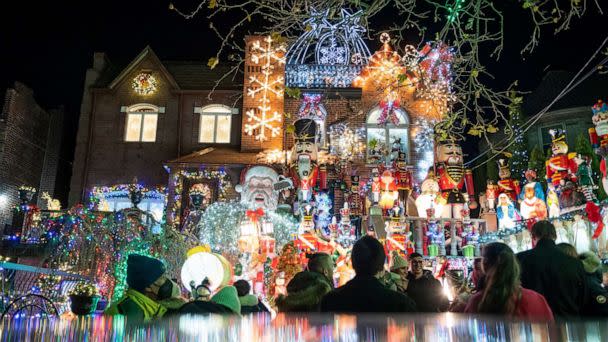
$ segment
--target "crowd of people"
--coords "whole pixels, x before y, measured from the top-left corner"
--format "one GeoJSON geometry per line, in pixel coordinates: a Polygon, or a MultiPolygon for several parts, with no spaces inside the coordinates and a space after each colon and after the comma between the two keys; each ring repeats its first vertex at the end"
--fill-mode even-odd
{"type": "MultiPolygon", "coordinates": [[[[417,253],[412,253],[406,259],[397,253],[390,255],[390,268],[386,270],[387,259],[383,245],[374,237],[364,236],[355,243],[352,250],[352,267],[357,275],[341,287],[334,288],[334,263],[330,254],[318,253],[310,256],[306,270],[298,273],[287,284],[285,295],[279,295],[274,301],[278,312],[322,312],[341,313],[418,312],[433,313],[445,311],[499,315],[512,318],[552,321],[555,317],[566,318],[585,316],[608,316],[608,273],[595,253],[588,252],[578,255],[572,245],[554,243],[557,237],[555,227],[548,221],[539,221],[530,229],[535,248],[516,255],[508,245],[500,242],[490,243],[484,246],[481,258],[475,260],[470,282],[454,281],[458,292],[451,302],[445,295],[441,284],[430,271],[424,269],[424,257],[417,253]]],[[[149,320],[175,314],[207,314],[211,313],[241,315],[259,312],[268,312],[269,308],[253,293],[247,280],[239,280],[212,293],[208,286],[203,284],[193,291],[190,302],[182,298],[179,286],[165,275],[164,265],[157,259],[139,255],[129,255],[127,266],[127,291],[122,299],[114,303],[105,311],[108,315],[121,314],[133,319],[149,320]]],[[[449,279],[452,273],[446,272],[449,279]]]]}

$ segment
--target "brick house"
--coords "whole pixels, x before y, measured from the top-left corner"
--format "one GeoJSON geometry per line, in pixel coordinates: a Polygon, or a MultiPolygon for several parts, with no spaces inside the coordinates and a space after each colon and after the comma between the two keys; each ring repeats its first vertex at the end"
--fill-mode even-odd
{"type": "MultiPolygon", "coordinates": [[[[414,138],[418,120],[430,116],[424,101],[416,99],[411,89],[399,90],[402,101],[398,124],[378,128],[376,119],[381,110],[375,93],[369,86],[353,87],[351,83],[333,84],[326,79],[306,85],[293,81],[292,66],[286,65],[264,53],[272,44],[263,37],[251,36],[246,38],[245,62],[237,76],[224,77],[232,66],[219,64],[212,70],[203,62],[179,61],[161,61],[150,47],[146,47],[129,65],[120,70],[112,70],[104,53],[95,54],[92,68],[87,71],[82,103],[70,196],[70,204],[89,200],[92,195],[105,197],[104,210],[117,210],[130,204],[122,185],[133,182],[134,177],[150,189],[156,189],[156,195],[144,199],[140,208],[155,210],[160,219],[162,205],[166,202],[166,221],[177,223],[187,204],[189,188],[201,182],[210,189],[212,199],[234,200],[239,196],[234,190],[243,169],[254,164],[271,163],[281,173],[285,172],[285,162],[266,162],[259,153],[270,150],[287,151],[293,147],[293,138],[290,130],[302,107],[304,96],[314,94],[322,96],[319,106],[325,114],[317,123],[320,131],[319,144],[327,149],[329,128],[338,123],[346,123],[353,128],[364,127],[369,140],[372,135],[388,146],[394,142],[394,136],[399,136],[401,146],[406,152],[408,165],[413,169],[422,157],[414,148],[414,138]],[[282,95],[284,86],[299,90],[295,96],[282,95]],[[269,117],[268,126],[254,124],[259,117],[269,117]],[[280,118],[274,120],[274,112],[280,113],[280,118]],[[138,88],[137,80],[145,80],[138,88]],[[144,86],[152,89],[141,91],[144,86]]],[[[353,161],[349,172],[367,178],[371,169],[379,165],[367,156],[353,161]]],[[[334,208],[342,206],[343,190],[337,187],[332,190],[336,202],[334,208]]],[[[329,165],[329,180],[338,180],[342,175],[329,165]]],[[[313,70],[341,70],[332,66],[312,65],[313,70]]],[[[361,71],[362,66],[346,66],[361,71]]],[[[276,50],[280,58],[286,51],[276,50]]]]}
{"type": "Polygon", "coordinates": [[[2,112],[0,116],[0,224],[4,227],[12,222],[13,207],[18,204],[17,189],[23,185],[32,187],[38,190],[37,202],[39,206],[44,207],[41,196],[45,192],[54,198],[56,190],[56,180],[60,159],[64,113],[62,108],[47,110],[41,107],[35,100],[33,91],[25,85],[19,82],[15,82],[14,86],[6,90],[2,112]]]}

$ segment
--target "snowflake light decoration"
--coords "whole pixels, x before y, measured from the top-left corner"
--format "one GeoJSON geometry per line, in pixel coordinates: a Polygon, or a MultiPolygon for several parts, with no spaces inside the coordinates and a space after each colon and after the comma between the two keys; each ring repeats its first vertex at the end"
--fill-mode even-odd
{"type": "Polygon", "coordinates": [[[157,80],[151,74],[146,72],[142,72],[135,77],[132,82],[132,87],[137,94],[142,95],[150,95],[157,91],[157,80]]]}
{"type": "Polygon", "coordinates": [[[260,103],[256,109],[250,109],[246,111],[247,119],[245,126],[245,131],[248,135],[252,135],[257,132],[255,139],[259,141],[265,141],[269,139],[267,132],[269,130],[271,138],[279,135],[282,127],[274,125],[282,122],[282,115],[276,111],[273,110],[270,104],[272,96],[281,98],[283,96],[284,88],[284,77],[274,75],[274,67],[276,64],[281,65],[285,64],[285,59],[284,54],[287,48],[282,44],[273,44],[272,37],[268,36],[262,42],[258,41],[253,41],[251,59],[253,63],[261,64],[261,77],[254,75],[249,78],[249,86],[247,90],[247,95],[253,98],[257,98],[260,103]]]}

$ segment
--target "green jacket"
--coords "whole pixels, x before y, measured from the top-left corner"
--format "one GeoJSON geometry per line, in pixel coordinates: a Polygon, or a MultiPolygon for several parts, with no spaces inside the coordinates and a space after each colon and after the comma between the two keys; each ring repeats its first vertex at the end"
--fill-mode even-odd
{"type": "Polygon", "coordinates": [[[132,289],[128,289],[123,297],[117,302],[112,304],[105,310],[104,314],[109,315],[116,315],[120,314],[125,316],[130,319],[147,321],[161,317],[166,313],[167,309],[160,304],[141,293],[132,289]]]}

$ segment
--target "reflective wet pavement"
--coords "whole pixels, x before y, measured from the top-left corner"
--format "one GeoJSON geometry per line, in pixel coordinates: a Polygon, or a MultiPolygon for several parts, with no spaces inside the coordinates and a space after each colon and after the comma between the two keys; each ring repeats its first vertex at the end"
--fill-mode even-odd
{"type": "Polygon", "coordinates": [[[492,317],[478,317],[448,313],[433,315],[307,315],[279,315],[273,319],[268,315],[262,314],[242,317],[218,316],[178,316],[168,318],[148,324],[139,324],[128,322],[122,317],[106,317],[102,316],[49,318],[20,318],[1,321],[0,329],[1,341],[228,341],[608,341],[608,320],[598,321],[559,321],[555,323],[496,320],[492,317]]]}

